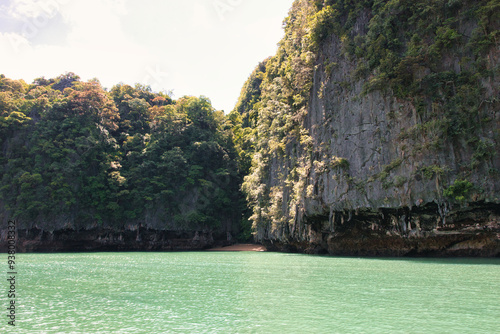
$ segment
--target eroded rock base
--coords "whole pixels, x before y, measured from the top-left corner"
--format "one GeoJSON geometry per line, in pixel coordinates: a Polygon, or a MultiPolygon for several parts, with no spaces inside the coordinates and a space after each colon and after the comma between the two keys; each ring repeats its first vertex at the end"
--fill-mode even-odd
{"type": "Polygon", "coordinates": [[[330,220],[326,217],[309,217],[307,226],[308,235],[301,240],[297,238],[290,238],[278,240],[267,239],[262,241],[269,251],[297,252],[312,254],[325,254],[345,256],[407,257],[500,257],[500,206],[496,204],[481,204],[450,212],[445,216],[441,216],[438,205],[431,205],[415,210],[411,210],[407,208],[395,209],[382,209],[378,211],[336,212],[330,220]]]}
{"type": "MultiPolygon", "coordinates": [[[[36,228],[18,230],[17,247],[17,252],[26,253],[37,252],[41,253],[70,252],[118,252],[141,251],[196,251],[210,248],[230,245],[235,242],[228,241],[226,235],[215,235],[210,232],[193,232],[161,231],[144,228],[140,228],[136,230],[120,230],[102,229],[82,230],[78,231],[74,230],[44,231],[36,228]]],[[[1,234],[0,252],[6,252],[6,233],[1,234]]]]}

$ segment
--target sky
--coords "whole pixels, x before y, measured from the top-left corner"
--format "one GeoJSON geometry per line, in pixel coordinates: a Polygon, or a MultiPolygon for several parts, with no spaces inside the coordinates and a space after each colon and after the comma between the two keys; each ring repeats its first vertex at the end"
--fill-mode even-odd
{"type": "Polygon", "coordinates": [[[208,97],[217,110],[223,110],[227,113],[233,109],[244,83],[258,63],[276,52],[277,44],[284,35],[282,24],[294,0],[1,0],[0,5],[0,72],[10,79],[22,79],[29,83],[38,77],[53,78],[68,72],[75,72],[84,81],[96,78],[108,89],[119,83],[149,85],[155,91],[172,92],[174,98],[190,95],[208,97]]]}

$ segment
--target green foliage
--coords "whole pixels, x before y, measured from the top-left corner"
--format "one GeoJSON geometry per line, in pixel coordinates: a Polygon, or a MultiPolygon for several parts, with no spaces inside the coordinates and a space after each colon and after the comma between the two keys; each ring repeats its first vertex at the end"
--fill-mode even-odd
{"type": "Polygon", "coordinates": [[[241,126],[244,128],[251,127],[255,127],[257,123],[257,114],[255,111],[256,105],[261,99],[262,90],[261,86],[265,76],[266,69],[266,65],[269,59],[269,58],[259,64],[252,73],[243,86],[237,103],[232,113],[238,113],[241,117],[241,126]]]}
{"type": "Polygon", "coordinates": [[[389,88],[396,97],[411,100],[420,112],[424,124],[439,119],[450,120],[443,124],[442,132],[453,139],[471,132],[481,126],[476,116],[481,110],[482,81],[493,78],[493,65],[488,52],[498,44],[499,27],[495,20],[498,16],[499,1],[487,1],[463,2],[457,1],[395,0],[393,1],[375,1],[371,8],[373,14],[366,32],[352,32],[348,33],[354,41],[357,49],[350,54],[356,57],[359,65],[356,74],[358,78],[366,80],[364,88],[365,93],[375,90],[387,91],[389,88]],[[451,63],[460,63],[460,66],[451,67],[451,63]]]}
{"type": "Polygon", "coordinates": [[[245,243],[252,242],[252,225],[251,221],[247,219],[243,219],[240,224],[240,232],[237,236],[237,238],[238,242],[245,243]]]}
{"type": "MultiPolygon", "coordinates": [[[[73,83],[80,81],[80,77],[75,74],[71,72],[65,74],[60,76],[52,81],[53,83],[52,82],[51,88],[55,90],[58,90],[62,92],[64,91],[64,89],[72,87],[73,83]]],[[[43,84],[48,82],[42,79],[42,84],[43,84]]],[[[35,83],[40,84],[39,80],[35,83]]]]}
{"type": "Polygon", "coordinates": [[[473,169],[478,167],[481,163],[482,162],[493,157],[497,154],[497,152],[493,143],[485,140],[474,140],[475,142],[475,149],[472,157],[471,168],[473,169]]]}
{"type": "Polygon", "coordinates": [[[310,40],[314,45],[318,45],[326,39],[331,33],[340,31],[340,27],[339,18],[340,14],[338,10],[335,9],[331,6],[326,6],[319,11],[312,15],[310,19],[310,40]]]}
{"type": "Polygon", "coordinates": [[[444,175],[449,169],[446,167],[435,165],[429,165],[431,166],[427,166],[420,168],[420,171],[425,178],[429,180],[430,180],[436,176],[444,175]]]}
{"type": "Polygon", "coordinates": [[[398,158],[391,162],[390,164],[383,166],[381,172],[375,175],[375,178],[380,180],[384,180],[388,177],[391,172],[392,171],[401,165],[403,161],[402,159],[398,158]]]}
{"type": "Polygon", "coordinates": [[[2,77],[0,81],[0,137],[6,153],[1,159],[2,169],[0,195],[5,206],[1,214],[17,218],[21,223],[36,224],[40,227],[61,223],[71,226],[120,226],[140,223],[177,229],[175,222],[180,221],[189,229],[220,229],[231,225],[234,218],[239,216],[240,207],[232,204],[232,199],[239,198],[237,169],[230,131],[225,127],[226,117],[213,109],[208,98],[186,96],[174,102],[167,94],[153,93],[148,86],[117,85],[107,93],[97,81],[82,82],[72,72],[53,79],[38,78],[31,86],[2,77]]]}
{"type": "Polygon", "coordinates": [[[345,158],[333,157],[331,160],[330,166],[332,169],[336,168],[345,169],[345,170],[349,169],[350,165],[349,161],[346,159],[345,158]]]}
{"type": "Polygon", "coordinates": [[[465,201],[470,194],[473,189],[474,189],[474,185],[472,183],[467,180],[456,180],[453,185],[450,186],[443,191],[443,195],[446,197],[453,199],[460,202],[465,201]]]}
{"type": "Polygon", "coordinates": [[[408,178],[404,176],[400,175],[397,175],[394,181],[394,186],[397,187],[401,187],[406,183],[408,182],[408,178]]]}

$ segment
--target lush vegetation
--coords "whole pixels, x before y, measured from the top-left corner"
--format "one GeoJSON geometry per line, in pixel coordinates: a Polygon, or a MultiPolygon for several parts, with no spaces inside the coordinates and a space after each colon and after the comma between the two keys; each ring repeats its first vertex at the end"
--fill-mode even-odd
{"type": "Polygon", "coordinates": [[[166,94],[152,92],[149,87],[138,85],[134,87],[121,84],[106,92],[97,81],[82,82],[77,75],[70,73],[54,79],[37,79],[31,84],[0,77],[0,144],[2,148],[0,163],[2,169],[0,191],[3,217],[16,218],[23,224],[42,228],[61,227],[122,227],[141,223],[147,226],[168,229],[231,231],[239,219],[241,210],[236,157],[230,124],[223,112],[214,110],[207,98],[186,96],[174,101],[166,94]]]}

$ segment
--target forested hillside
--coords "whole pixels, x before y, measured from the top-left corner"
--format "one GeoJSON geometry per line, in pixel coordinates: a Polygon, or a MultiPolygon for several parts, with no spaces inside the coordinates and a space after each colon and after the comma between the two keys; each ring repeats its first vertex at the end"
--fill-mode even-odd
{"type": "Polygon", "coordinates": [[[265,67],[259,66],[244,87],[238,106],[234,112],[239,114],[242,137],[238,144],[254,154],[251,170],[243,185],[252,211],[252,219],[257,239],[276,249],[338,254],[435,255],[493,255],[499,253],[500,156],[499,48],[500,4],[498,0],[468,1],[438,0],[372,0],[358,1],[336,0],[296,0],[285,22],[285,36],[280,43],[278,53],[268,60],[265,67]]]}
{"type": "Polygon", "coordinates": [[[0,93],[1,197],[0,216],[2,220],[17,219],[19,228],[46,230],[108,228],[119,230],[143,225],[153,229],[176,231],[208,231],[220,233],[237,233],[241,207],[235,151],[225,114],[214,110],[207,98],[183,97],[175,101],[165,94],[151,92],[149,87],[138,85],[134,87],[120,84],[105,92],[98,81],[81,82],[75,74],[69,73],[54,79],[37,78],[32,84],[0,77],[0,93]]]}

